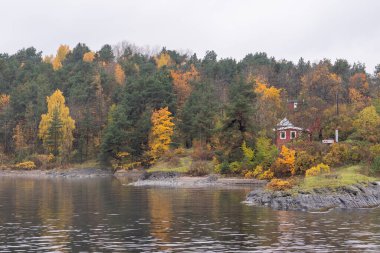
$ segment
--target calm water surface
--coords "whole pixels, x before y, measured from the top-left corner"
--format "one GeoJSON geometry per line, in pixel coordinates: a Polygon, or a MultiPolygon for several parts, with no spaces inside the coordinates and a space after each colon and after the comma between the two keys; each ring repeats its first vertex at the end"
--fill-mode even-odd
{"type": "Polygon", "coordinates": [[[250,189],[178,189],[156,188],[136,188],[124,185],[126,182],[108,178],[86,179],[40,179],[0,178],[0,252],[190,252],[262,252],[285,251],[309,252],[319,251],[323,252],[334,251],[380,252],[380,209],[347,211],[337,210],[325,213],[286,212],[248,206],[241,202],[250,189]]]}

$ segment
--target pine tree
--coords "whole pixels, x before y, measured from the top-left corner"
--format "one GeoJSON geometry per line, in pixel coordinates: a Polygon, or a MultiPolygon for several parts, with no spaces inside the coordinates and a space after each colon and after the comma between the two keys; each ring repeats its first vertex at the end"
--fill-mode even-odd
{"type": "Polygon", "coordinates": [[[59,149],[60,143],[62,139],[62,135],[63,131],[62,130],[63,124],[59,116],[59,111],[57,107],[55,107],[53,111],[51,121],[45,138],[45,145],[50,153],[51,153],[55,156],[59,156],[59,149]]]}

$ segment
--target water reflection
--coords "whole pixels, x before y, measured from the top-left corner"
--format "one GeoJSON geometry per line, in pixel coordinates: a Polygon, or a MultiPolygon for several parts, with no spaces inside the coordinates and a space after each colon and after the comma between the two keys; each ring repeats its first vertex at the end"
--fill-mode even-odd
{"type": "Polygon", "coordinates": [[[327,213],[313,213],[274,211],[264,208],[255,208],[241,203],[249,189],[180,189],[158,188],[135,188],[123,185],[127,182],[108,178],[86,179],[33,179],[0,177],[0,252],[20,251],[33,252],[76,252],[80,251],[121,252],[149,252],[153,251],[168,252],[223,252],[256,251],[260,252],[285,251],[330,251],[339,249],[343,251],[380,251],[380,209],[347,211],[337,210],[327,213]]]}

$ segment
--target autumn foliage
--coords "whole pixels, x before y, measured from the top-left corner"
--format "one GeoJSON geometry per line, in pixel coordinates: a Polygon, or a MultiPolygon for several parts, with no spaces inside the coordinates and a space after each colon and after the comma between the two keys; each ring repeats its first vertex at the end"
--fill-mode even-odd
{"type": "Polygon", "coordinates": [[[168,109],[168,107],[163,108],[153,112],[151,119],[152,126],[149,137],[149,146],[150,150],[149,153],[153,160],[157,159],[161,156],[168,150],[170,145],[174,127],[173,118],[171,113],[168,109]]]}
{"type": "Polygon", "coordinates": [[[124,72],[120,64],[117,64],[115,65],[114,74],[116,82],[120,85],[123,85],[125,81],[126,77],[124,72]]]}
{"type": "Polygon", "coordinates": [[[280,179],[276,178],[274,178],[268,183],[266,187],[271,190],[276,191],[282,191],[290,189],[293,187],[291,183],[287,180],[280,179]]]}
{"type": "Polygon", "coordinates": [[[53,69],[56,70],[60,69],[62,66],[62,62],[65,60],[66,56],[70,51],[70,49],[68,45],[61,45],[58,49],[55,57],[52,62],[53,69]]]}
{"type": "Polygon", "coordinates": [[[274,169],[275,176],[279,177],[289,175],[295,175],[296,173],[295,160],[295,150],[288,148],[284,145],[281,149],[281,152],[279,156],[273,165],[273,171],[274,169]]]}
{"type": "Polygon", "coordinates": [[[95,53],[91,51],[86,53],[83,55],[83,61],[86,62],[93,62],[95,58],[95,53]]]}
{"type": "Polygon", "coordinates": [[[157,68],[158,69],[162,68],[164,66],[170,66],[174,63],[173,62],[170,56],[167,52],[162,52],[161,54],[155,57],[155,60],[157,68]]]}
{"type": "Polygon", "coordinates": [[[44,146],[47,151],[56,155],[68,155],[71,150],[73,139],[73,131],[75,128],[75,121],[70,117],[69,108],[65,104],[65,98],[60,90],[56,90],[50,97],[47,97],[47,105],[48,109],[47,113],[41,116],[41,120],[39,126],[39,136],[43,141],[44,146]]]}
{"type": "Polygon", "coordinates": [[[173,84],[174,90],[177,96],[177,101],[178,107],[182,107],[186,100],[190,95],[192,91],[192,89],[191,82],[196,80],[199,78],[199,74],[194,65],[191,65],[191,66],[190,70],[183,72],[179,70],[171,70],[170,73],[173,80],[173,84]]]}

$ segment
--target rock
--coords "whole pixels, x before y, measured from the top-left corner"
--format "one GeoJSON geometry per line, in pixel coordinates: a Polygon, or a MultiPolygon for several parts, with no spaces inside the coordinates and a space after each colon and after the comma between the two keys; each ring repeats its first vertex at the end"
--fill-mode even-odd
{"type": "Polygon", "coordinates": [[[218,180],[218,176],[216,175],[210,175],[206,178],[206,182],[211,182],[209,183],[213,182],[216,182],[218,180]]]}
{"type": "Polygon", "coordinates": [[[174,179],[178,177],[179,177],[179,173],[173,172],[145,172],[140,176],[139,180],[157,180],[170,179],[174,179]]]}
{"type": "Polygon", "coordinates": [[[250,192],[247,197],[247,202],[259,206],[268,206],[277,210],[327,210],[333,208],[366,208],[380,206],[380,185],[371,183],[366,186],[360,185],[345,186],[334,190],[325,188],[317,189],[310,193],[304,192],[299,192],[295,195],[280,191],[270,192],[272,191],[258,190],[250,192]]]}

